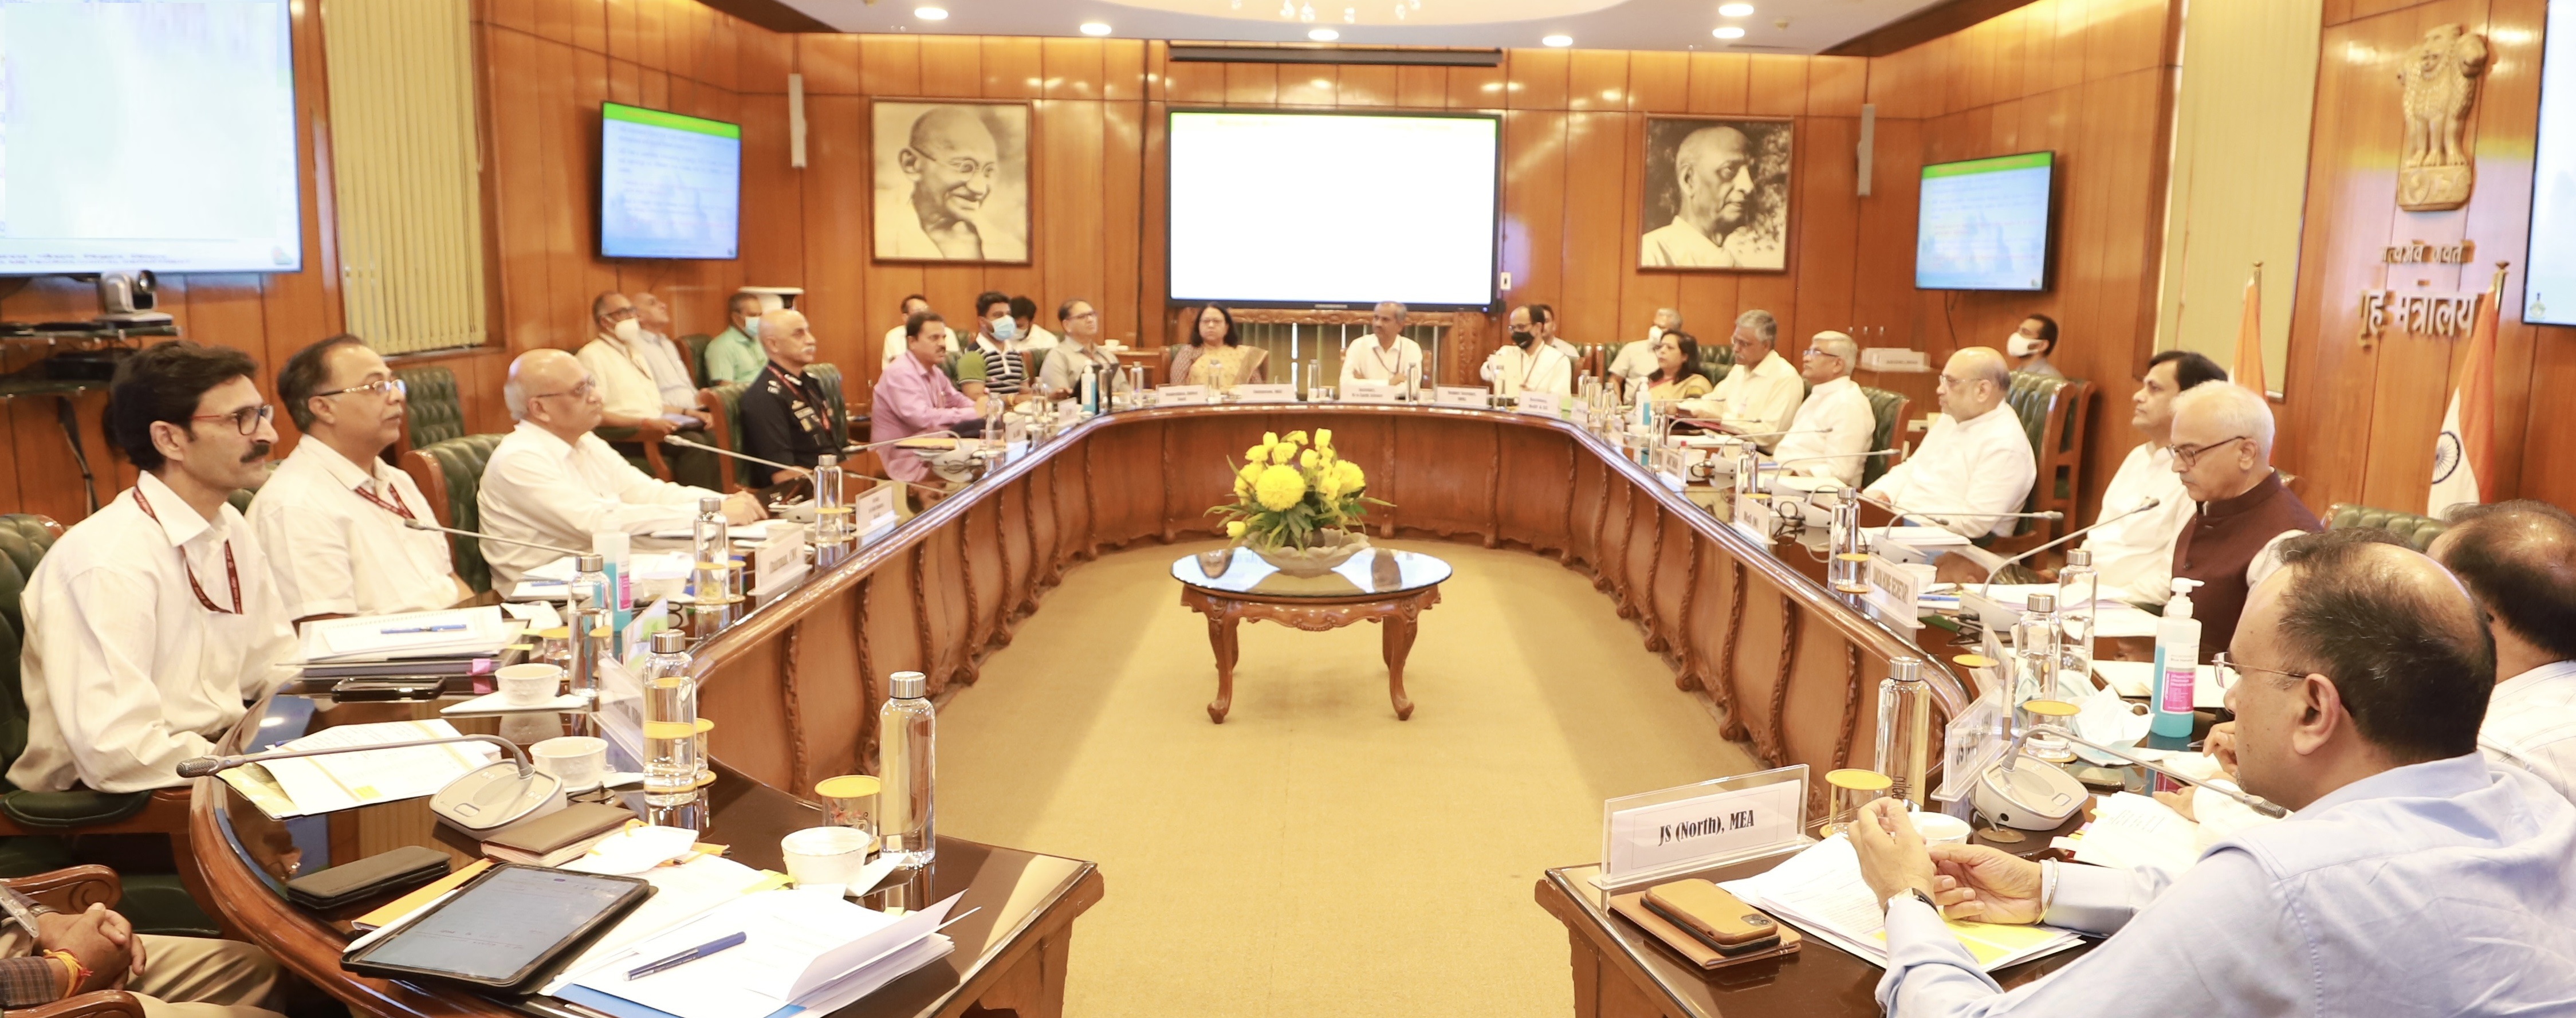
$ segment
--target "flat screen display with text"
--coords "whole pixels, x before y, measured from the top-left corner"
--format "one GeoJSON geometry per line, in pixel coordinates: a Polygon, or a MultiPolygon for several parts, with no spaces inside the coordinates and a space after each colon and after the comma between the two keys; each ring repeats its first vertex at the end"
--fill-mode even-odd
{"type": "MultiPolygon", "coordinates": [[[[2536,140],[2532,158],[2532,194],[2522,320],[2537,324],[2576,325],[2576,2],[2549,3],[2540,69],[2541,89],[2536,140]]],[[[2462,273],[2462,286],[2469,289],[2471,273],[2462,273]]]]}
{"type": "Polygon", "coordinates": [[[0,166],[5,166],[5,187],[0,187],[0,275],[75,274],[134,268],[165,272],[292,272],[302,268],[297,133],[287,2],[214,0],[188,3],[0,3],[0,65],[5,71],[5,99],[0,101],[0,166]]]}
{"type": "Polygon", "coordinates": [[[2040,152],[1923,166],[1921,173],[1915,284],[1920,289],[2034,291],[2046,289],[2054,153],[2040,152]]]}
{"type": "Polygon", "coordinates": [[[1169,121],[1169,296],[1174,301],[1288,305],[1343,304],[1363,306],[1388,299],[1422,307],[1483,307],[1496,300],[1499,119],[1488,115],[1364,115],[1231,111],[1175,111],[1169,121]]]}
{"type": "Polygon", "coordinates": [[[698,259],[732,259],[738,257],[741,160],[741,134],[739,125],[606,102],[602,108],[602,144],[599,224],[601,254],[605,257],[698,259]]]}

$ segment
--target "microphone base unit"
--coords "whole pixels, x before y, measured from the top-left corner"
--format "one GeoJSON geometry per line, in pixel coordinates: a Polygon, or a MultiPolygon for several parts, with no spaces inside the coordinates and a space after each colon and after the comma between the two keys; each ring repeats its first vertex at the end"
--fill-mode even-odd
{"type": "Polygon", "coordinates": [[[430,808],[440,821],[478,838],[487,838],[513,824],[557,812],[567,805],[566,793],[557,777],[534,769],[522,774],[517,763],[505,759],[461,776],[431,796],[430,808]]]}

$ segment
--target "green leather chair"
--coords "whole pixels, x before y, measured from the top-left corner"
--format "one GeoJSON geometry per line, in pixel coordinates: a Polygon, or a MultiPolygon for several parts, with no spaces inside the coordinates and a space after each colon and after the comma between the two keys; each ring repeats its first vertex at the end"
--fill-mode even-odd
{"type": "MultiPolygon", "coordinates": [[[[712,411],[715,419],[707,438],[708,444],[737,453],[743,452],[740,411],[742,397],[749,387],[741,383],[723,383],[701,389],[698,394],[700,408],[712,411]]],[[[752,471],[769,469],[758,465],[719,456],[717,469],[721,490],[729,494],[753,486],[745,483],[752,471]]]]}
{"type": "MultiPolygon", "coordinates": [[[[186,823],[190,792],[186,787],[131,793],[103,793],[81,789],[59,792],[21,790],[0,780],[0,877],[32,875],[78,863],[64,836],[79,834],[155,835],[168,837],[173,858],[182,874],[131,874],[126,879],[126,897],[119,907],[140,931],[163,934],[215,936],[221,929],[190,891],[201,886],[186,823]]],[[[55,542],[54,521],[32,514],[0,514],[0,774],[25,750],[30,728],[20,669],[25,625],[20,599],[38,563],[55,542]]]]}
{"type": "Polygon", "coordinates": [[[706,366],[706,350],[712,340],[712,336],[705,334],[692,334],[679,337],[678,343],[694,384],[703,389],[709,384],[706,366]]]}
{"type": "Polygon", "coordinates": [[[2092,388],[2090,381],[2012,372],[2006,400],[2021,420],[2033,446],[2038,475],[2024,512],[2058,511],[2065,517],[2052,522],[2024,519],[2011,537],[1996,546],[2005,551],[2015,539],[2033,538],[2032,545],[2082,525],[2076,518],[2082,489],[2081,475],[2092,388]]]}
{"type": "MultiPolygon", "coordinates": [[[[478,434],[449,439],[403,453],[399,465],[412,479],[430,503],[439,524],[453,528],[479,530],[479,482],[495,448],[507,436],[503,434],[478,434]]],[[[477,594],[491,589],[490,570],[475,539],[449,535],[452,559],[458,576],[477,594]]]]}
{"type": "Polygon", "coordinates": [[[397,460],[402,452],[465,435],[465,425],[456,380],[449,368],[434,365],[401,369],[393,373],[406,387],[405,430],[395,449],[397,460]]]}
{"type": "Polygon", "coordinates": [[[2325,515],[2328,529],[2373,528],[2387,531],[2398,536],[2419,552],[2427,549],[2432,541],[2447,530],[2447,522],[2426,516],[2347,503],[2330,504],[2325,515]]]}
{"type": "Polygon", "coordinates": [[[1731,345],[1724,342],[1714,344],[1702,343],[1698,345],[1699,361],[1696,370],[1714,385],[1722,380],[1729,374],[1734,363],[1734,358],[1731,345]]]}
{"type": "Polygon", "coordinates": [[[816,363],[808,366],[806,372],[822,391],[836,426],[834,433],[845,443],[852,441],[851,421],[844,389],[844,376],[836,364],[816,363]]]}
{"type": "MultiPolygon", "coordinates": [[[[1870,403],[1874,417],[1874,426],[1869,450],[1896,449],[1901,438],[1901,431],[1910,403],[1910,398],[1901,393],[1861,386],[1861,391],[1870,403]]],[[[1864,487],[1878,479],[1903,458],[1901,454],[1864,459],[1861,473],[1861,482],[1864,487]]]]}

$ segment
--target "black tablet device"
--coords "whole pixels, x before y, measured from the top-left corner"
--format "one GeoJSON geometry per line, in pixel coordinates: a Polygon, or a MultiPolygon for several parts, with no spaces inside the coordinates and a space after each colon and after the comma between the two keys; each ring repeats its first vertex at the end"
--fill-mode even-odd
{"type": "Polygon", "coordinates": [[[547,868],[504,863],[488,871],[424,914],[344,958],[343,967],[353,972],[399,978],[433,977],[517,993],[551,969],[553,964],[622,918],[653,893],[651,885],[638,878],[575,873],[547,868]]]}

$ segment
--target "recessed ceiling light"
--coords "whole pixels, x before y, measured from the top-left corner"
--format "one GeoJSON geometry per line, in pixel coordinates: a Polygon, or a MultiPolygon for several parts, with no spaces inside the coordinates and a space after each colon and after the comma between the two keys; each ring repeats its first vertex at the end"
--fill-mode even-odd
{"type": "Polygon", "coordinates": [[[937,21],[946,19],[949,15],[946,9],[933,6],[916,7],[915,14],[919,19],[937,21]]]}
{"type": "Polygon", "coordinates": [[[1749,3],[1728,3],[1719,7],[1718,12],[1723,17],[1744,17],[1753,14],[1756,9],[1749,3]]]}
{"type": "Polygon", "coordinates": [[[1746,34],[1743,28],[1735,26],[1724,26],[1713,30],[1712,35],[1719,39],[1737,39],[1742,37],[1746,34]]]}
{"type": "Polygon", "coordinates": [[[1082,34],[1093,36],[1106,36],[1112,33],[1112,27],[1106,23],[1098,22],[1086,22],[1079,27],[1082,34]]]}
{"type": "Polygon", "coordinates": [[[1337,40],[1339,36],[1338,31],[1330,28],[1323,28],[1319,27],[1309,31],[1308,36],[1310,40],[1321,42],[1329,42],[1337,40]]]}
{"type": "Polygon", "coordinates": [[[1571,46],[1573,41],[1570,36],[1559,34],[1546,36],[1542,40],[1543,44],[1549,47],[1561,48],[1571,46]]]}

